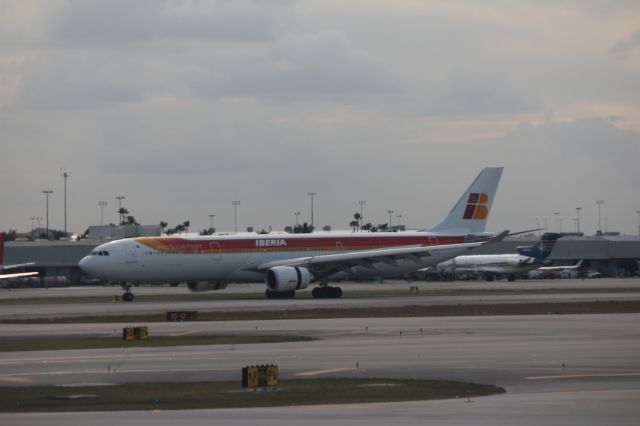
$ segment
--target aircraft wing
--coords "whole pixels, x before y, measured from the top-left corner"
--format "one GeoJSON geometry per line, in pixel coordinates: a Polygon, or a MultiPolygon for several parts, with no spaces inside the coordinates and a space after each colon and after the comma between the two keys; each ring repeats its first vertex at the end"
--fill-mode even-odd
{"type": "Polygon", "coordinates": [[[23,277],[36,276],[38,275],[38,272],[23,272],[21,273],[1,274],[0,275],[0,280],[7,279],[23,277]]]}
{"type": "Polygon", "coordinates": [[[7,265],[3,265],[2,267],[2,271],[10,269],[14,269],[19,268],[31,266],[35,265],[35,262],[26,262],[28,263],[17,264],[7,265]]]}
{"type": "Polygon", "coordinates": [[[501,240],[506,234],[502,233],[487,242],[478,242],[431,246],[405,246],[394,248],[376,249],[334,254],[295,258],[267,262],[257,266],[257,271],[264,271],[277,266],[294,266],[307,268],[314,276],[328,276],[338,272],[351,272],[351,268],[360,267],[374,271],[377,269],[376,264],[383,264],[393,266],[397,266],[400,261],[415,263],[415,270],[441,262],[459,255],[467,251],[487,243],[501,240]]]}

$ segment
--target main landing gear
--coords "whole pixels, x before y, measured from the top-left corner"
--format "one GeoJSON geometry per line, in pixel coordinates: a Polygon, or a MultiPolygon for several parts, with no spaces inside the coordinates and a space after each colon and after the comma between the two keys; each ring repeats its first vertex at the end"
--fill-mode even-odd
{"type": "Polygon", "coordinates": [[[322,285],[317,287],[312,290],[312,296],[315,298],[340,298],[342,295],[342,291],[340,287],[334,287],[326,285],[322,285]]]}

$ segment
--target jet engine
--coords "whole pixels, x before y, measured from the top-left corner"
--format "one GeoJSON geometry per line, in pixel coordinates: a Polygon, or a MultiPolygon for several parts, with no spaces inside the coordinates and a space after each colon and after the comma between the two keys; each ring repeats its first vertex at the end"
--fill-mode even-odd
{"type": "Polygon", "coordinates": [[[311,273],[305,268],[285,266],[277,266],[268,270],[266,276],[266,282],[268,289],[274,292],[287,292],[307,288],[311,281],[311,273]]]}
{"type": "Polygon", "coordinates": [[[225,289],[228,283],[219,281],[215,282],[203,281],[197,282],[187,282],[187,286],[191,292],[199,292],[219,290],[225,289]]]}

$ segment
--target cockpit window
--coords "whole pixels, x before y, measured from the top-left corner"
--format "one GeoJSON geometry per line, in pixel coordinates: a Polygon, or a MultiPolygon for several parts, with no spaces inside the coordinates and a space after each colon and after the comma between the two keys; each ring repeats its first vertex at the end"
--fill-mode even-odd
{"type": "Polygon", "coordinates": [[[96,256],[108,256],[111,254],[107,251],[93,251],[92,250],[91,255],[96,256]]]}

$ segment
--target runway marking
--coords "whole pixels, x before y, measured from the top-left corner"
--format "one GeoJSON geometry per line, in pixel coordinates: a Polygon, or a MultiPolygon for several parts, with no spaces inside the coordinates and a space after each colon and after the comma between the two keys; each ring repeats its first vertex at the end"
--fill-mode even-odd
{"type": "Polygon", "coordinates": [[[631,372],[629,373],[607,373],[585,374],[556,375],[552,376],[533,376],[525,377],[526,380],[555,380],[560,379],[583,378],[610,377],[627,377],[640,376],[640,372],[631,372]]]}
{"type": "Polygon", "coordinates": [[[304,372],[295,374],[295,376],[300,377],[306,377],[319,375],[332,373],[337,372],[341,372],[353,370],[353,368],[336,368],[332,369],[319,370],[304,372]]]}
{"type": "Polygon", "coordinates": [[[202,331],[200,330],[196,330],[192,331],[189,331],[181,332],[170,334],[171,337],[178,337],[191,335],[198,334],[202,331]]]}
{"type": "Polygon", "coordinates": [[[7,377],[2,377],[1,376],[0,381],[16,383],[32,383],[36,382],[36,380],[28,377],[23,377],[9,376],[7,377]]]}

